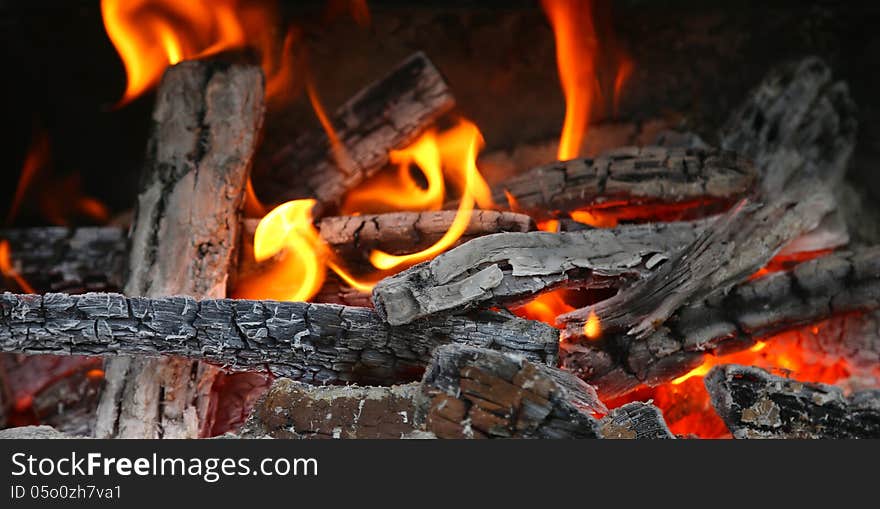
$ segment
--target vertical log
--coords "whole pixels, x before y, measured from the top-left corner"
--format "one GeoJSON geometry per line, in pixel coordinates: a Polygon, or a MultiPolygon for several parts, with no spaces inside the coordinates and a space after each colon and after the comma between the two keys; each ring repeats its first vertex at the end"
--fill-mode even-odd
{"type": "MultiPolygon", "coordinates": [[[[264,110],[262,73],[255,67],[193,61],[170,67],[160,86],[153,115],[154,129],[147,151],[147,160],[132,229],[129,274],[125,288],[126,295],[157,297],[183,294],[198,298],[225,298],[228,270],[236,247],[243,194],[264,110]]],[[[209,427],[210,389],[217,368],[181,359],[118,358],[106,363],[106,387],[98,409],[96,432],[97,437],[162,438],[196,437],[209,427]]]]}

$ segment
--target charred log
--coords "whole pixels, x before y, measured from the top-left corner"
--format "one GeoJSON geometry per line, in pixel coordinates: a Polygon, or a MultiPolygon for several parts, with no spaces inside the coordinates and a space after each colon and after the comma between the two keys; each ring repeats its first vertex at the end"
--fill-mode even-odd
{"type": "Polygon", "coordinates": [[[525,212],[539,219],[584,208],[611,213],[638,205],[652,206],[655,210],[672,205],[691,209],[691,217],[698,217],[720,212],[746,195],[755,184],[755,171],[749,163],[732,152],[709,150],[655,147],[626,147],[610,151],[596,158],[570,160],[536,168],[506,181],[493,192],[496,203],[505,204],[512,210],[525,212]]]}
{"type": "Polygon", "coordinates": [[[880,438],[880,390],[858,392],[847,398],[839,387],[822,384],[806,383],[772,375],[758,368],[734,365],[724,365],[713,368],[704,380],[709,392],[713,406],[735,438],[789,438],[806,439],[880,438]]]}
{"type": "Polygon", "coordinates": [[[843,179],[855,146],[857,127],[855,107],[845,82],[833,81],[831,70],[821,59],[810,57],[772,70],[730,118],[720,134],[722,148],[736,151],[753,160],[760,174],[760,185],[764,193],[771,196],[781,191],[796,178],[817,178],[832,185],[843,179]]]}
{"type": "Polygon", "coordinates": [[[602,398],[619,396],[643,384],[653,386],[668,382],[701,364],[705,355],[730,353],[750,347],[758,340],[770,338],[776,334],[837,316],[880,309],[880,248],[875,247],[847,253],[838,253],[802,263],[789,272],[778,272],[737,286],[728,296],[714,296],[703,301],[680,308],[665,325],[643,340],[622,334],[609,334],[597,341],[583,342],[562,342],[560,354],[562,366],[596,386],[602,398]]]}
{"type": "Polygon", "coordinates": [[[199,301],[189,297],[128,298],[118,294],[89,294],[74,296],[63,294],[17,295],[7,293],[0,296],[0,350],[8,352],[97,355],[177,356],[202,360],[233,370],[258,371],[268,370],[277,375],[315,384],[354,382],[365,384],[385,384],[413,381],[420,376],[435,347],[448,343],[460,343],[518,353],[536,362],[552,364],[556,363],[558,332],[545,324],[492,312],[483,312],[470,317],[439,317],[400,327],[388,326],[373,310],[326,304],[221,299],[199,301]]]}
{"type": "Polygon", "coordinates": [[[402,148],[410,143],[440,116],[453,108],[454,99],[443,77],[423,53],[416,53],[383,78],[367,86],[338,109],[331,120],[341,146],[333,148],[323,131],[303,135],[275,153],[265,168],[258,168],[262,185],[260,195],[274,203],[301,198],[316,198],[321,206],[333,208],[349,190],[388,164],[388,151],[402,148]]]}
{"type": "Polygon", "coordinates": [[[675,437],[669,429],[659,408],[651,404],[642,402],[631,402],[613,410],[600,421],[600,431],[602,438],[611,439],[674,439],[675,437]]]}
{"type": "Polygon", "coordinates": [[[411,435],[419,430],[414,421],[414,398],[419,389],[418,383],[388,387],[361,387],[355,386],[317,387],[283,378],[274,382],[267,393],[256,406],[239,436],[247,438],[271,437],[277,438],[398,439],[411,435]]]}
{"type": "Polygon", "coordinates": [[[703,227],[701,223],[672,223],[624,226],[614,229],[599,229],[561,233],[540,232],[495,234],[472,240],[435,258],[380,281],[374,288],[373,300],[378,312],[392,324],[403,324],[438,313],[458,312],[477,306],[508,306],[529,300],[539,293],[560,286],[597,287],[620,286],[625,277],[638,278],[643,277],[678,250],[695,239],[703,227]]]}
{"type": "MultiPolygon", "coordinates": [[[[133,223],[126,294],[136,296],[188,295],[201,298],[224,298],[228,273],[238,241],[239,216],[248,174],[264,112],[262,72],[255,67],[193,61],[180,63],[167,71],[159,88],[153,115],[154,127],[147,151],[147,160],[133,223]]],[[[108,361],[106,369],[107,384],[98,409],[97,437],[197,437],[209,428],[210,386],[217,369],[208,365],[201,366],[179,358],[147,359],[122,357],[108,361]]]]}
{"type": "MultiPolygon", "coordinates": [[[[11,267],[37,291],[48,292],[83,293],[90,291],[120,291],[123,286],[127,260],[126,233],[121,227],[85,227],[77,228],[55,227],[0,230],[0,240],[9,241],[11,267]]],[[[18,291],[22,289],[6,287],[1,290],[18,291]]]]}
{"type": "Polygon", "coordinates": [[[418,420],[425,423],[426,430],[441,438],[600,438],[599,424],[592,414],[606,410],[593,389],[569,373],[510,354],[462,345],[448,345],[435,350],[433,359],[423,379],[418,411],[418,420]]]}

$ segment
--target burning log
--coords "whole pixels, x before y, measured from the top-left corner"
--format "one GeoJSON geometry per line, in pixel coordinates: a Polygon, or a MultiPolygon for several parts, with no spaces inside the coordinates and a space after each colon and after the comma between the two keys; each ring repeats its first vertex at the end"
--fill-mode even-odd
{"type": "Polygon", "coordinates": [[[618,286],[624,276],[637,277],[643,276],[696,238],[702,228],[702,223],[681,222],[624,226],[613,229],[599,229],[561,233],[540,232],[495,234],[472,240],[423,263],[382,280],[374,287],[373,300],[378,312],[391,324],[405,324],[433,314],[457,312],[476,306],[511,305],[529,300],[541,292],[560,286],[599,287],[618,286]]]}
{"type": "Polygon", "coordinates": [[[724,365],[713,368],[704,380],[711,397],[712,404],[735,438],[790,438],[805,439],[880,438],[880,391],[876,390],[857,392],[847,399],[840,388],[823,384],[806,383],[772,375],[758,368],[734,365],[724,365]]]}
{"type": "Polygon", "coordinates": [[[255,407],[239,436],[250,438],[270,437],[275,438],[342,438],[395,439],[408,437],[420,430],[414,420],[414,400],[419,388],[417,383],[387,387],[361,387],[355,386],[317,387],[292,381],[288,379],[278,379],[255,407]]]}
{"type": "Polygon", "coordinates": [[[600,421],[600,431],[603,438],[610,439],[674,439],[675,437],[669,429],[660,410],[654,405],[642,402],[631,402],[613,410],[600,421]]]}
{"type": "MultiPolygon", "coordinates": [[[[110,227],[85,227],[77,228],[54,227],[0,230],[0,239],[9,242],[11,264],[14,270],[33,287],[48,292],[83,293],[89,291],[118,291],[123,287],[126,259],[126,234],[122,228],[110,227]]],[[[16,288],[6,288],[10,290],[21,290],[16,288]]]]}
{"type": "Polygon", "coordinates": [[[516,353],[538,363],[556,364],[559,332],[542,323],[486,311],[470,317],[437,317],[400,327],[389,326],[371,309],[347,307],[329,304],[221,299],[199,301],[190,297],[130,298],[117,294],[88,294],[73,296],[65,294],[20,295],[0,294],[0,351],[10,352],[113,356],[117,355],[176,356],[206,361],[234,370],[259,371],[267,369],[277,375],[316,384],[347,382],[382,384],[412,381],[420,376],[435,347],[448,343],[460,343],[516,353]]]}
{"type": "Polygon", "coordinates": [[[722,211],[747,194],[755,182],[755,172],[751,165],[734,153],[714,150],[654,147],[626,147],[610,151],[596,158],[576,159],[539,167],[507,180],[493,191],[495,203],[506,203],[509,209],[526,212],[539,219],[587,207],[608,214],[636,206],[650,206],[656,211],[668,205],[698,209],[702,216],[722,211]]]}
{"type": "MultiPolygon", "coordinates": [[[[238,240],[239,213],[251,162],[263,116],[263,76],[257,67],[193,61],[170,67],[160,85],[153,114],[154,130],[147,149],[147,161],[131,235],[132,243],[125,294],[156,297],[183,294],[201,298],[225,297],[228,272],[238,240]]],[[[172,358],[152,359],[122,357],[109,360],[106,369],[107,383],[99,405],[96,432],[97,437],[196,437],[209,427],[210,387],[217,368],[172,358]]],[[[67,305],[92,303],[98,308],[125,303],[117,298],[91,296],[67,301],[67,305]]],[[[167,336],[152,334],[156,351],[164,350],[160,343],[176,337],[176,331],[166,330],[167,336]]],[[[49,298],[41,302],[65,305],[65,298],[49,298]]],[[[92,319],[92,324],[103,326],[108,321],[92,319]]],[[[104,309],[116,318],[117,308],[104,309]]],[[[69,345],[69,354],[83,349],[69,345]]],[[[95,335],[106,338],[103,331],[95,328],[95,335]]],[[[181,346],[163,345],[173,351],[181,346]]],[[[45,330],[50,337],[57,331],[45,330]]]]}
{"type": "Polygon", "coordinates": [[[454,108],[455,101],[443,77],[423,53],[416,53],[380,80],[367,86],[337,110],[331,121],[340,144],[335,148],[323,131],[303,135],[275,153],[264,172],[259,171],[264,190],[261,194],[273,202],[314,197],[321,205],[332,208],[351,189],[387,165],[389,151],[402,148],[410,143],[440,116],[454,108]]]}
{"type": "Polygon", "coordinates": [[[495,351],[459,345],[448,345],[435,350],[433,360],[423,379],[417,419],[439,438],[600,438],[599,424],[592,413],[604,413],[606,409],[592,388],[567,372],[526,360],[522,357],[495,351]]]}
{"type": "Polygon", "coordinates": [[[855,107],[845,83],[840,81],[834,82],[830,68],[818,58],[810,57],[772,70],[731,117],[720,133],[721,145],[724,149],[734,150],[753,160],[760,174],[760,185],[765,194],[771,196],[782,191],[795,178],[817,178],[833,185],[843,179],[855,146],[857,127],[855,107]]]}
{"type": "Polygon", "coordinates": [[[850,252],[833,254],[801,263],[789,272],[778,272],[741,284],[727,296],[715,295],[703,301],[682,307],[658,330],[643,340],[622,334],[610,334],[597,341],[561,344],[561,365],[595,386],[602,397],[617,397],[641,385],[656,386],[685,374],[702,363],[704,356],[710,353],[718,355],[748,348],[757,341],[781,332],[849,313],[872,311],[880,308],[880,246],[850,252]]]}
{"type": "Polygon", "coordinates": [[[782,196],[762,205],[742,203],[718,219],[685,249],[678,251],[675,256],[646,278],[631,285],[614,296],[589,307],[576,310],[558,317],[559,321],[566,324],[566,336],[573,337],[584,335],[584,328],[590,316],[598,316],[604,330],[608,332],[624,331],[628,334],[644,337],[650,334],[684,303],[698,301],[713,293],[722,293],[764,267],[786,244],[819,227],[825,217],[836,209],[836,203],[832,195],[815,181],[809,180],[786,191],[782,196]]]}

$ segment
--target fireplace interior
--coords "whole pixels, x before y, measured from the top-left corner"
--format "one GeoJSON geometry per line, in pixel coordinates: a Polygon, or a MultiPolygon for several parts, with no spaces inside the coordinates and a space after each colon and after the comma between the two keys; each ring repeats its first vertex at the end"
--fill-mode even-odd
{"type": "Polygon", "coordinates": [[[98,2],[19,2],[0,8],[5,52],[2,225],[0,251],[0,430],[42,425],[44,433],[96,437],[454,438],[880,438],[880,179],[880,101],[877,97],[880,7],[846,2],[739,2],[555,0],[421,2],[330,0],[322,2],[105,0],[98,2]]]}

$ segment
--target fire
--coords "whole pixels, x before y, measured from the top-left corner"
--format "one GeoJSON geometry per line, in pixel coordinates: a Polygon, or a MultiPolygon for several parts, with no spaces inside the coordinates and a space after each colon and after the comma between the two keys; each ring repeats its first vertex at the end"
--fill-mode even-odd
{"type": "Polygon", "coordinates": [[[560,289],[549,292],[540,295],[528,303],[514,310],[515,314],[524,318],[541,321],[548,324],[554,325],[556,322],[556,317],[560,315],[575,310],[574,306],[567,303],[565,299],[565,289],[560,289]]]}
{"type": "Polygon", "coordinates": [[[760,269],[748,279],[752,280],[760,278],[769,274],[786,270],[800,263],[821,257],[831,253],[835,250],[833,249],[821,249],[823,250],[796,252],[794,253],[776,255],[766,266],[760,269]]]}
{"type": "Polygon", "coordinates": [[[23,292],[31,294],[37,293],[15,269],[12,264],[11,257],[11,250],[8,241],[4,239],[0,241],[0,272],[6,279],[12,279],[23,292]]]}
{"type": "Polygon", "coordinates": [[[601,334],[601,327],[600,320],[596,313],[591,309],[589,313],[585,324],[583,330],[585,336],[590,339],[597,339],[601,334]]]}
{"type": "MultiPolygon", "coordinates": [[[[370,263],[383,275],[433,257],[451,247],[466,230],[475,206],[492,206],[491,193],[476,165],[477,154],[483,140],[479,130],[473,123],[463,120],[446,132],[428,131],[408,147],[391,153],[390,160],[399,166],[396,180],[384,175],[354,192],[347,202],[347,214],[368,212],[371,206],[381,208],[397,204],[396,210],[412,210],[439,209],[446,198],[446,179],[458,183],[462,190],[459,207],[450,228],[436,243],[419,252],[403,255],[394,255],[375,249],[369,256],[370,263]],[[427,189],[421,188],[410,175],[410,165],[417,166],[429,184],[427,189]],[[361,208],[350,210],[357,202],[361,208]],[[400,199],[395,204],[388,197],[400,199]]],[[[312,211],[315,200],[295,200],[277,207],[260,221],[254,237],[255,258],[259,262],[278,257],[264,273],[240,282],[235,295],[240,298],[269,298],[279,300],[307,301],[317,293],[323,283],[326,269],[332,270],[351,287],[368,293],[376,282],[349,274],[322,240],[313,223],[312,211]]],[[[320,118],[324,111],[315,95],[313,105],[320,118]]],[[[333,131],[329,121],[324,128],[333,131]]]]}
{"type": "Polygon", "coordinates": [[[542,0],[542,5],[554,31],[558,72],[566,104],[566,111],[557,156],[559,160],[578,158],[595,103],[603,96],[603,88],[602,71],[607,69],[602,65],[600,49],[615,57],[612,88],[611,98],[615,116],[619,107],[619,94],[634,68],[633,62],[614,47],[613,40],[603,40],[601,46],[597,24],[596,7],[594,0],[542,0]]]}
{"type": "Polygon", "coordinates": [[[260,51],[267,77],[271,77],[268,71],[276,70],[265,64],[274,56],[271,28],[275,18],[274,10],[263,4],[251,4],[237,0],[102,0],[101,7],[104,24],[108,35],[123,61],[127,77],[127,86],[119,105],[127,104],[157,84],[166,68],[183,60],[206,57],[225,51],[250,47],[260,51]]]}

